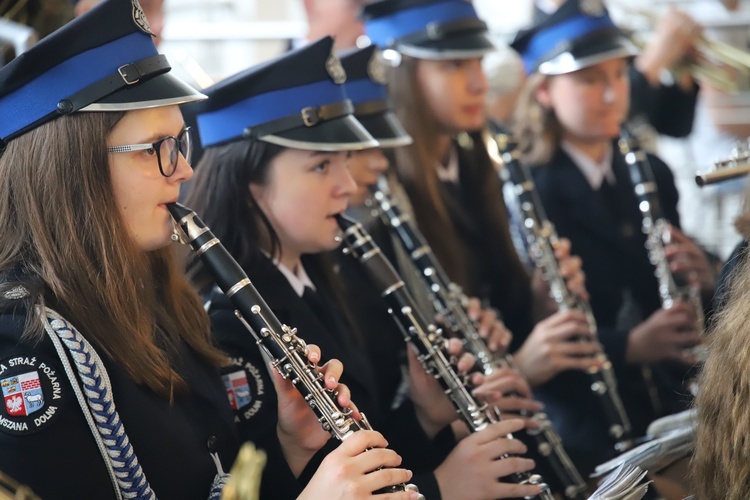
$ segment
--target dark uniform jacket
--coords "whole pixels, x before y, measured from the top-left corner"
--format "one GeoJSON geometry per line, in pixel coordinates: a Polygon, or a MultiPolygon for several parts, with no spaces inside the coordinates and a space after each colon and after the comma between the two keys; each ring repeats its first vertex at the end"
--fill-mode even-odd
{"type": "MultiPolygon", "coordinates": [[[[101,455],[54,347],[47,334],[39,344],[20,340],[24,331],[25,311],[18,310],[0,313],[0,381],[5,402],[0,410],[0,470],[30,487],[43,499],[115,498],[115,493],[101,455]],[[25,399],[20,406],[17,399],[19,383],[25,399]]],[[[176,396],[171,403],[147,388],[134,383],[122,368],[99,353],[107,370],[117,411],[143,471],[157,498],[206,500],[217,469],[209,453],[209,439],[220,457],[224,470],[228,472],[237,453],[238,440],[222,384],[216,369],[202,360],[184,344],[174,366],[187,382],[189,394],[176,396]]]]}
{"type": "MultiPolygon", "coordinates": [[[[533,298],[528,275],[513,268],[514,264],[509,264],[498,251],[499,241],[510,240],[510,233],[499,235],[491,234],[480,198],[477,195],[481,188],[469,173],[469,169],[475,168],[475,147],[482,147],[482,143],[475,139],[468,145],[461,146],[454,142],[458,155],[459,183],[443,182],[440,186],[440,193],[456,230],[465,255],[468,272],[468,282],[464,291],[468,296],[479,298],[485,306],[492,306],[500,313],[500,317],[506,326],[514,335],[527,336],[533,328],[532,309],[533,298]]],[[[503,209],[504,205],[501,201],[497,208],[503,209]]],[[[497,183],[501,182],[498,176],[497,183]]],[[[500,197],[502,192],[498,189],[500,197]]]]}
{"type": "MultiPolygon", "coordinates": [[[[647,318],[661,306],[654,271],[644,246],[645,237],[641,230],[642,221],[625,161],[617,151],[614,155],[613,169],[617,184],[612,187],[604,186],[602,191],[594,191],[578,167],[567,154],[558,148],[550,164],[532,167],[532,173],[546,213],[560,236],[571,240],[571,253],[581,257],[592,308],[598,324],[599,338],[615,368],[620,392],[634,429],[635,436],[643,435],[648,424],[656,417],[684,409],[690,399],[682,388],[687,367],[669,361],[651,365],[661,408],[657,411],[651,403],[640,365],[626,365],[625,360],[628,330],[647,318]],[[624,329],[622,312],[625,302],[629,303],[629,326],[624,329]]],[[[590,390],[585,374],[578,372],[562,373],[537,391],[563,439],[566,448],[584,475],[611,455],[610,441],[607,437],[605,421],[590,390]]],[[[672,174],[667,165],[654,156],[648,156],[658,187],[661,206],[665,217],[679,228],[679,219],[676,208],[678,197],[672,174]]]]}
{"type": "MultiPolygon", "coordinates": [[[[411,406],[407,405],[395,412],[390,412],[387,404],[381,403],[378,382],[378,375],[348,326],[325,281],[315,270],[314,258],[303,258],[306,271],[315,285],[317,302],[314,306],[298,295],[286,278],[269,259],[263,258],[249,275],[264,300],[282,323],[298,329],[297,335],[306,342],[321,347],[324,362],[330,359],[338,359],[345,365],[341,381],[349,387],[354,402],[367,417],[373,428],[386,436],[390,447],[404,457],[404,467],[410,467],[410,453],[430,453],[431,445],[419,426],[411,406]]],[[[252,441],[268,451],[268,436],[276,434],[277,414],[277,399],[268,370],[253,337],[237,319],[230,303],[217,289],[210,294],[211,305],[209,310],[214,338],[231,357],[233,366],[225,370],[224,377],[246,377],[249,397],[235,403],[235,420],[238,424],[241,439],[252,441]]],[[[296,497],[316,470],[322,459],[337,443],[333,439],[311,461],[299,479],[295,480],[288,468],[277,470],[266,467],[261,485],[262,493],[279,499],[296,497]]],[[[413,480],[427,497],[429,491],[437,491],[437,483],[431,473],[419,481],[413,480]]],[[[271,443],[270,454],[278,454],[271,443]]],[[[434,492],[428,498],[438,498],[434,492]]]]}

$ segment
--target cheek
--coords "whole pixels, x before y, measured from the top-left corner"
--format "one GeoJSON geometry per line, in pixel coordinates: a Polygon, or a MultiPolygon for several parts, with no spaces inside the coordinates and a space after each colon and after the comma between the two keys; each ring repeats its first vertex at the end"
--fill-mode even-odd
{"type": "Polygon", "coordinates": [[[357,185],[362,185],[368,183],[371,176],[366,164],[361,157],[353,157],[348,160],[347,164],[351,175],[357,185]]]}
{"type": "Polygon", "coordinates": [[[278,196],[268,200],[264,209],[268,217],[272,222],[278,233],[289,235],[296,239],[300,235],[316,224],[317,220],[324,209],[322,203],[312,197],[307,189],[295,189],[289,184],[278,196]]]}

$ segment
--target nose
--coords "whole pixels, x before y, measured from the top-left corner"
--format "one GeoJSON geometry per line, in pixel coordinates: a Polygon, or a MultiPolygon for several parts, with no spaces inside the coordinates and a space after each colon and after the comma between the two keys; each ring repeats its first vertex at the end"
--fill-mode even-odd
{"type": "Polygon", "coordinates": [[[183,155],[179,152],[177,166],[173,175],[168,178],[172,182],[182,183],[192,178],[193,174],[193,170],[192,168],[185,159],[183,155]]]}
{"type": "Polygon", "coordinates": [[[372,155],[369,164],[370,170],[379,175],[385,172],[388,168],[389,164],[388,160],[382,150],[377,149],[372,152],[372,155]]]}
{"type": "Polygon", "coordinates": [[[357,189],[357,185],[355,180],[351,174],[350,170],[347,165],[344,153],[342,153],[335,163],[336,170],[337,174],[334,193],[338,197],[350,197],[357,189]]]}
{"type": "Polygon", "coordinates": [[[478,59],[472,59],[468,65],[468,82],[470,91],[474,94],[486,94],[488,90],[488,81],[481,64],[481,59],[477,58],[478,59]]]}

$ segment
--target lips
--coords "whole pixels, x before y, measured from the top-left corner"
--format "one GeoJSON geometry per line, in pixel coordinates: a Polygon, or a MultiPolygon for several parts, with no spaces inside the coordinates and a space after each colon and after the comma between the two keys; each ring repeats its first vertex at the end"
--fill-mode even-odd
{"type": "Polygon", "coordinates": [[[462,107],[463,111],[468,114],[474,115],[479,113],[483,110],[483,105],[479,104],[475,105],[467,106],[462,107]]]}

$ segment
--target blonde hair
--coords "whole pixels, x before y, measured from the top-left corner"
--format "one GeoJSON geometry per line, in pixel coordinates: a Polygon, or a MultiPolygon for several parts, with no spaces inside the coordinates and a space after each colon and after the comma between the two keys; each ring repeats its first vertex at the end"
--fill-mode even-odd
{"type": "Polygon", "coordinates": [[[734,272],[729,282],[726,306],[718,312],[707,338],[709,354],[699,378],[699,392],[695,402],[698,413],[695,452],[691,463],[693,487],[696,498],[703,500],[745,500],[750,490],[750,307],[750,261],[743,256],[742,263],[734,272]]]}
{"type": "Polygon", "coordinates": [[[512,130],[515,139],[518,143],[521,153],[521,160],[525,163],[531,165],[545,164],[550,161],[555,150],[562,138],[563,129],[553,110],[542,105],[536,98],[536,93],[541,86],[549,83],[551,77],[536,73],[527,79],[519,97],[513,117],[512,130]]]}

